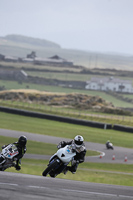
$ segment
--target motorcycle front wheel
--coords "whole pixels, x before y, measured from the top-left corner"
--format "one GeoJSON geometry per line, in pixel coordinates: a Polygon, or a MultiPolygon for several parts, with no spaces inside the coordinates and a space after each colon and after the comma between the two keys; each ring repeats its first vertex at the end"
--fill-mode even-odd
{"type": "Polygon", "coordinates": [[[0,157],[0,165],[4,163],[5,161],[5,160],[1,155],[0,157]]]}
{"type": "Polygon", "coordinates": [[[47,176],[51,171],[52,169],[56,168],[57,165],[59,165],[59,162],[56,160],[54,161],[50,164],[49,165],[43,172],[42,174],[43,176],[47,176]]]}
{"type": "Polygon", "coordinates": [[[0,157],[0,171],[4,171],[3,168],[3,164],[5,161],[3,157],[1,155],[0,157]]]}

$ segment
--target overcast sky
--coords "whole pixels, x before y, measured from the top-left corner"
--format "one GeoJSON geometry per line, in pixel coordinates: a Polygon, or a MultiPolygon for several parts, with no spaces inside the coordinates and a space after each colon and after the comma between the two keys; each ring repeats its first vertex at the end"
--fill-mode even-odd
{"type": "Polygon", "coordinates": [[[133,0],[0,0],[0,36],[4,36],[10,34],[19,34],[27,36],[49,40],[54,42],[58,44],[63,48],[84,50],[102,52],[113,52],[125,54],[129,54],[133,55],[133,0]]]}

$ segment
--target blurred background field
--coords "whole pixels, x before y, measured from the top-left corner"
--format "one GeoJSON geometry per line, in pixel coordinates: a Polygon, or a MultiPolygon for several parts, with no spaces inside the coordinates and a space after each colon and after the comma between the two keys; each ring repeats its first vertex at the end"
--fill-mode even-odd
{"type": "Polygon", "coordinates": [[[34,133],[37,134],[48,135],[58,137],[69,138],[73,138],[78,134],[82,134],[85,139],[85,141],[97,143],[105,144],[107,140],[111,140],[115,146],[119,146],[124,147],[131,148],[133,147],[132,143],[132,139],[133,135],[131,133],[123,132],[111,129],[106,129],[94,128],[86,126],[72,124],[60,122],[49,120],[23,116],[19,115],[4,113],[5,112],[0,112],[0,119],[1,123],[0,128],[4,129],[15,130],[34,133]]]}
{"type": "MultiPolygon", "coordinates": [[[[40,40],[37,45],[30,44],[23,41],[24,37],[21,37],[21,42],[17,42],[6,39],[0,38],[0,54],[3,54],[12,58],[16,57],[22,60],[24,58],[34,50],[39,58],[47,58],[56,55],[62,58],[73,62],[74,66],[63,66],[44,64],[46,65],[37,65],[27,62],[18,62],[11,61],[9,62],[0,60],[0,70],[6,74],[6,76],[1,75],[0,82],[1,97],[0,98],[0,106],[19,109],[55,115],[100,122],[113,124],[118,124],[133,127],[133,94],[115,93],[109,93],[101,91],[88,90],[78,87],[78,84],[85,83],[93,77],[101,78],[108,77],[114,77],[123,80],[131,81],[133,86],[133,56],[93,52],[60,48],[57,44],[48,48],[40,45],[40,40]],[[9,99],[1,93],[4,92],[9,92],[12,90],[18,90],[23,89],[26,91],[33,90],[64,94],[87,94],[95,97],[98,96],[108,102],[117,109],[122,109],[121,113],[112,113],[74,107],[52,105],[48,105],[43,102],[37,101],[30,101],[26,99],[9,99]],[[10,74],[23,71],[29,79],[28,80],[19,78],[17,75],[15,78],[10,74]],[[77,81],[77,85],[75,87],[71,87],[71,81],[77,81]],[[67,86],[63,84],[66,82],[67,86]],[[62,85],[61,81],[64,81],[62,85]]],[[[133,138],[133,134],[129,133],[111,130],[100,129],[77,125],[57,122],[48,120],[22,116],[0,112],[0,128],[3,129],[15,130],[58,137],[70,138],[74,138],[75,134],[82,134],[86,141],[91,142],[100,143],[104,145],[107,140],[111,140],[115,146],[133,148],[132,142],[133,138]]],[[[122,164],[88,163],[84,162],[79,168],[76,174],[76,176],[69,173],[66,176],[62,174],[58,176],[60,178],[102,183],[133,186],[133,166],[126,163],[122,164]]],[[[41,175],[42,172],[47,165],[48,160],[24,159],[22,161],[22,169],[19,173],[25,173],[37,175],[41,175]]],[[[28,141],[27,149],[27,153],[30,154],[52,155],[57,150],[56,145],[38,142],[28,141]]],[[[16,138],[0,136],[0,146],[15,141],[16,138]]],[[[96,156],[100,154],[88,149],[87,156],[96,156]]],[[[6,171],[16,172],[15,169],[9,169],[6,171]]]]}

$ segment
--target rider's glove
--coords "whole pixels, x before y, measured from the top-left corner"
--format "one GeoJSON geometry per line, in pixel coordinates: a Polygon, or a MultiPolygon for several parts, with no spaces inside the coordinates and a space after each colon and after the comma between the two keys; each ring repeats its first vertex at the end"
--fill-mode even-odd
{"type": "Polygon", "coordinates": [[[57,145],[58,150],[59,149],[62,148],[64,144],[64,141],[63,141],[61,142],[57,145]]]}
{"type": "Polygon", "coordinates": [[[7,146],[5,145],[3,145],[2,148],[3,149],[7,146]]]}
{"type": "Polygon", "coordinates": [[[61,144],[58,144],[57,147],[59,150],[61,148],[61,144]]]}

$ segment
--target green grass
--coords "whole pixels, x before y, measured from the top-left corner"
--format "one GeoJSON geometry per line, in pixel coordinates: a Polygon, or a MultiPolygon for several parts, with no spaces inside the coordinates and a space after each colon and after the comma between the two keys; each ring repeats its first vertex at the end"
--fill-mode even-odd
{"type": "Polygon", "coordinates": [[[82,74],[67,73],[63,72],[65,73],[51,72],[38,72],[26,71],[25,69],[26,72],[29,76],[38,77],[46,78],[51,79],[63,80],[68,81],[86,81],[90,80],[91,76],[90,75],[82,74]]]}
{"type": "MultiPolygon", "coordinates": [[[[38,133],[46,135],[56,136],[68,138],[73,138],[77,134],[81,134],[85,137],[85,141],[89,141],[105,143],[106,140],[110,138],[114,145],[124,146],[132,148],[133,134],[127,133],[111,130],[106,130],[93,128],[77,125],[70,124],[35,118],[9,114],[0,112],[0,128],[15,130],[25,131],[33,133],[38,133]]],[[[80,164],[75,176],[68,171],[67,175],[61,174],[56,178],[59,178],[90,182],[111,184],[133,186],[133,165],[126,164],[102,163],[90,163],[85,162],[85,163],[80,164]]],[[[37,175],[41,176],[42,172],[46,167],[49,161],[44,160],[40,160],[28,159],[22,158],[22,168],[20,172],[18,172],[13,168],[8,169],[7,171],[21,173],[37,175]]],[[[28,141],[27,146],[27,153],[43,154],[54,154],[57,145],[47,144],[39,142],[28,141]]],[[[0,136],[0,145],[16,141],[16,139],[8,137],[0,136]]],[[[87,150],[87,155],[90,153],[90,155],[94,155],[95,152],[88,152],[87,150]]]]}
{"type": "Polygon", "coordinates": [[[31,111],[50,114],[55,115],[81,119],[91,121],[95,121],[104,123],[108,123],[113,125],[116,124],[129,126],[133,126],[133,116],[126,116],[122,115],[110,114],[96,112],[89,110],[81,110],[72,108],[64,107],[58,107],[47,105],[42,105],[44,104],[34,102],[32,103],[21,101],[19,101],[1,100],[0,103],[1,106],[10,107],[10,108],[14,108],[31,111]]]}
{"type": "Polygon", "coordinates": [[[130,99],[133,99],[133,94],[123,94],[122,96],[126,97],[130,99]]]}
{"type": "MultiPolygon", "coordinates": [[[[58,71],[56,67],[56,71],[52,72],[51,68],[47,67],[47,69],[50,71],[46,72],[46,71],[44,72],[40,71],[42,72],[36,71],[30,71],[25,69],[25,72],[30,76],[35,77],[39,77],[51,79],[63,80],[68,81],[89,81],[92,77],[92,75],[88,74],[76,73],[75,74],[72,68],[73,73],[68,73],[65,71],[63,72],[63,70],[61,69],[58,71]],[[62,73],[60,73],[61,71],[62,71],[62,73]]],[[[115,77],[123,80],[125,79],[126,80],[132,80],[132,78],[128,77],[125,78],[121,77],[115,77]]],[[[94,78],[95,77],[100,77],[101,79],[105,77],[106,76],[100,75],[93,75],[94,78]]],[[[69,69],[71,68],[67,69],[67,70],[71,70],[69,69]]],[[[109,78],[109,75],[108,76],[109,78]]]]}
{"type": "Polygon", "coordinates": [[[47,135],[58,137],[69,138],[73,138],[78,134],[82,134],[85,139],[85,141],[94,142],[105,144],[106,140],[111,140],[115,146],[119,146],[124,147],[133,148],[133,143],[132,145],[133,138],[133,134],[129,133],[123,132],[107,129],[107,130],[78,125],[54,121],[43,119],[28,117],[1,112],[0,113],[0,128],[14,130],[22,131],[47,135]]]}
{"type": "MultiPolygon", "coordinates": [[[[133,186],[133,165],[123,164],[108,164],[102,163],[104,164],[94,163],[82,163],[84,164],[80,164],[76,173],[77,174],[71,174],[71,172],[68,172],[66,175],[62,174],[58,175],[57,178],[67,179],[81,181],[99,183],[109,184],[120,185],[133,186]]],[[[22,170],[16,173],[22,173],[41,176],[43,171],[46,167],[49,161],[43,160],[23,159],[22,162],[22,170]]],[[[5,171],[11,172],[15,172],[17,171],[13,168],[11,168],[5,171]]]]}
{"type": "MultiPolygon", "coordinates": [[[[57,149],[57,145],[53,144],[39,142],[31,141],[28,140],[27,145],[27,152],[25,153],[32,154],[48,155],[51,155],[55,153],[57,149]]],[[[0,146],[4,146],[3,145],[15,142],[17,142],[17,139],[15,138],[10,137],[0,136],[0,146]]]]}

